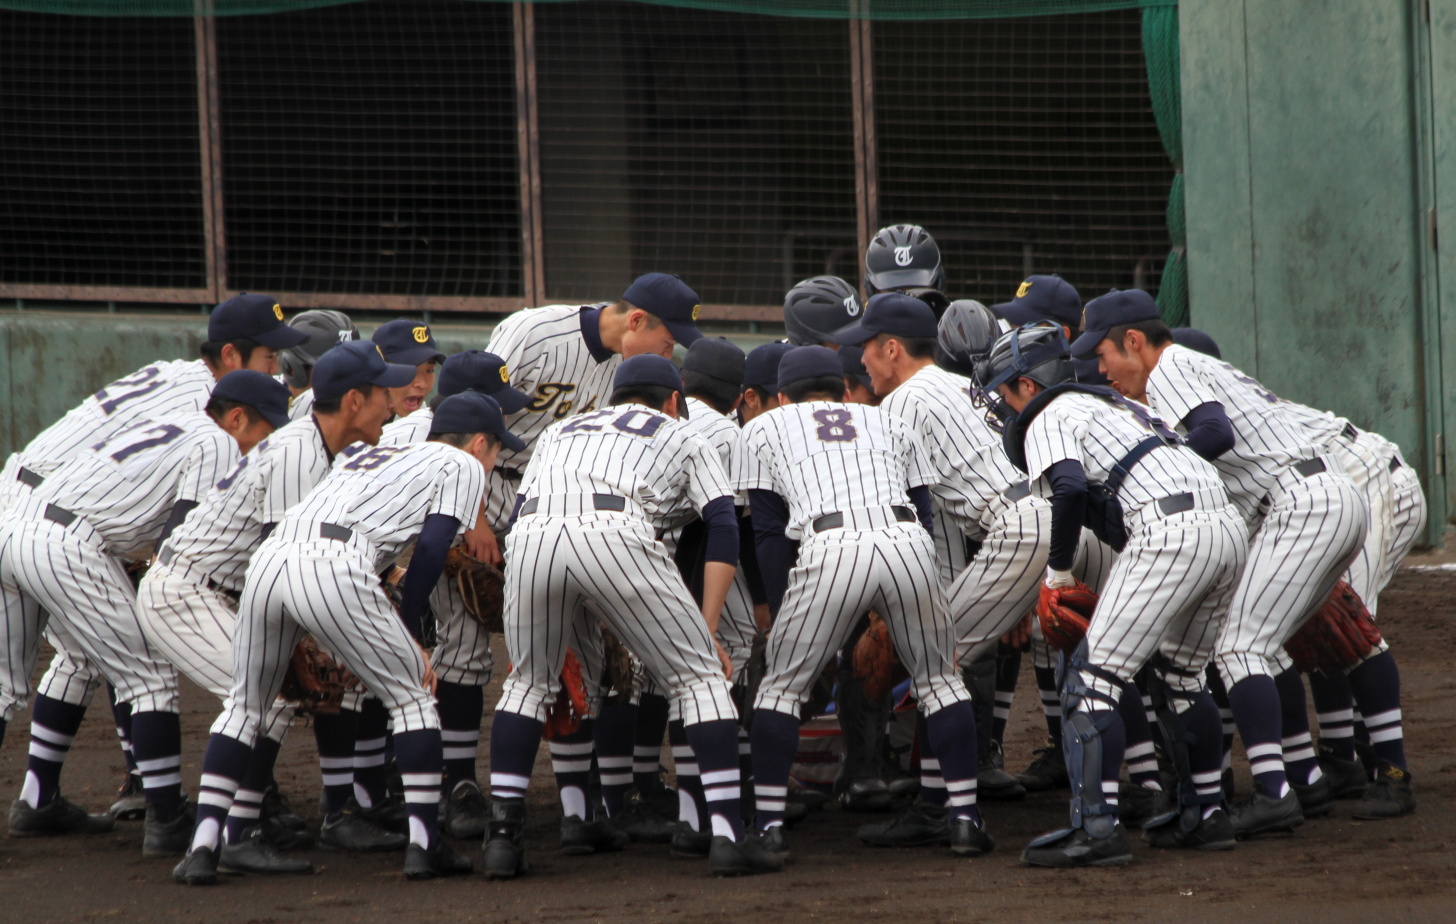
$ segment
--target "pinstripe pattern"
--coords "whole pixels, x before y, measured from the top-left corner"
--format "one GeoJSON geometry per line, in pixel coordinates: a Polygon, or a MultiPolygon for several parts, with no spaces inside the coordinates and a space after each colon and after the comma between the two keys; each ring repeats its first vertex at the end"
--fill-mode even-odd
{"type": "Polygon", "coordinates": [[[1396,571],[1425,527],[1427,514],[1426,500],[1417,473],[1401,459],[1401,464],[1392,474],[1393,499],[1391,506],[1392,527],[1389,546],[1383,559],[1376,590],[1377,594],[1392,580],[1396,571]]]}
{"type": "Polygon", "coordinates": [[[315,400],[314,391],[310,388],[291,398],[289,409],[289,418],[294,421],[305,419],[310,416],[315,400]]]}
{"type": "Polygon", "coordinates": [[[1035,497],[1025,497],[994,522],[982,541],[980,552],[947,589],[948,607],[955,624],[957,662],[962,665],[971,664],[993,649],[1000,638],[1034,608],[1049,550],[1051,511],[1049,505],[1035,497]]]}

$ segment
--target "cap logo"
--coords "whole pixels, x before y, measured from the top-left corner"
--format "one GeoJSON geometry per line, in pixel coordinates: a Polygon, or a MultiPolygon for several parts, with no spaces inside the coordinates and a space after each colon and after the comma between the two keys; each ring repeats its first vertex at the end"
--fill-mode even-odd
{"type": "Polygon", "coordinates": [[[1021,283],[1018,287],[1015,298],[1024,298],[1032,286],[1032,282],[1028,280],[1021,283]]]}
{"type": "Polygon", "coordinates": [[[418,326],[413,329],[413,339],[418,343],[424,344],[428,341],[430,334],[427,326],[418,326]]]}
{"type": "Polygon", "coordinates": [[[508,369],[506,365],[502,364],[499,371],[500,378],[503,384],[509,384],[509,380],[508,369]]]}
{"type": "Polygon", "coordinates": [[[376,344],[376,351],[381,359],[387,361],[383,353],[381,348],[376,344]]]}
{"type": "Polygon", "coordinates": [[[843,301],[843,305],[849,317],[857,317],[860,311],[860,306],[856,298],[852,295],[847,297],[843,301]]]}
{"type": "Polygon", "coordinates": [[[905,246],[898,246],[894,248],[894,255],[895,261],[898,266],[906,266],[910,265],[912,261],[911,252],[911,247],[907,245],[905,246]]]}
{"type": "Polygon", "coordinates": [[[275,303],[273,307],[273,312],[277,320],[281,322],[284,318],[284,313],[280,305],[275,303]]]}
{"type": "Polygon", "coordinates": [[[701,306],[696,304],[695,304],[691,312],[691,319],[694,323],[698,320],[700,312],[701,306]]]}
{"type": "Polygon", "coordinates": [[[338,330],[338,342],[342,343],[351,341],[351,331],[347,330],[338,330]]]}

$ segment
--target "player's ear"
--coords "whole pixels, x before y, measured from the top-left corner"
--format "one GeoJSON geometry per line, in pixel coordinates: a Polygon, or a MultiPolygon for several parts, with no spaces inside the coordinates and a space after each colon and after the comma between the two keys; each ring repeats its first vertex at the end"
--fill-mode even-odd
{"type": "Polygon", "coordinates": [[[682,394],[675,391],[669,396],[664,404],[663,413],[675,419],[681,419],[681,402],[682,394]]]}

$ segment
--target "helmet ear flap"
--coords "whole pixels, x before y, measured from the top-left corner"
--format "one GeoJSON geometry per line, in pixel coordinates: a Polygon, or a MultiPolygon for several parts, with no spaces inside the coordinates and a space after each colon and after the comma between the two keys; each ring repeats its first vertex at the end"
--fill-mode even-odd
{"type": "Polygon", "coordinates": [[[301,361],[292,349],[280,351],[278,356],[279,370],[288,386],[298,389],[304,389],[309,388],[311,367],[301,361]]]}

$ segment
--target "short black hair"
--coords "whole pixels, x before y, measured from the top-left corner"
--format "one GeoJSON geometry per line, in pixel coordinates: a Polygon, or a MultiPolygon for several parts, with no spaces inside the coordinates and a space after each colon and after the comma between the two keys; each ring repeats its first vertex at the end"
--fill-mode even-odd
{"type": "Polygon", "coordinates": [[[250,338],[241,338],[233,341],[215,341],[207,340],[202,342],[199,348],[199,352],[202,358],[209,366],[216,367],[221,365],[223,347],[231,344],[240,355],[244,366],[249,362],[254,351],[263,345],[250,338]]]}
{"type": "Polygon", "coordinates": [[[1160,319],[1150,319],[1129,324],[1116,326],[1109,329],[1106,339],[1111,340],[1120,352],[1125,352],[1123,346],[1125,334],[1130,331],[1137,331],[1143,333],[1151,347],[1158,347],[1172,342],[1172,332],[1166,323],[1160,319]]]}
{"type": "Polygon", "coordinates": [[[934,338],[912,338],[882,333],[875,336],[875,340],[882,345],[889,339],[893,339],[900,343],[908,355],[914,359],[934,359],[936,346],[938,341],[934,338]]]}
{"type": "Polygon", "coordinates": [[[215,396],[210,396],[204,408],[204,412],[215,421],[219,420],[233,409],[238,408],[243,409],[250,426],[255,425],[264,419],[255,407],[241,402],[215,396]]]}
{"type": "Polygon", "coordinates": [[[704,373],[693,371],[683,371],[682,376],[684,383],[684,394],[698,399],[712,407],[721,414],[727,414],[741,393],[741,389],[731,383],[704,373]]]}
{"type": "MultiPolygon", "coordinates": [[[[431,433],[426,441],[433,442],[440,442],[464,449],[477,433],[431,433]]],[[[486,440],[487,446],[498,449],[501,445],[499,437],[489,433],[482,433],[486,440]]]]}
{"type": "Polygon", "coordinates": [[[437,410],[441,403],[445,400],[445,396],[440,395],[438,392],[434,392],[429,397],[427,401],[428,408],[432,411],[437,410]]]}
{"type": "Polygon", "coordinates": [[[664,408],[668,400],[673,394],[678,393],[678,389],[663,385],[650,385],[645,384],[627,386],[616,390],[611,395],[609,401],[610,405],[617,405],[629,403],[639,403],[660,411],[664,408]]]}
{"type": "MultiPolygon", "coordinates": [[[[313,407],[314,412],[325,414],[337,413],[341,407],[341,402],[344,394],[334,398],[328,399],[316,398],[313,407]]],[[[371,397],[376,386],[370,383],[364,383],[350,390],[357,390],[367,399],[371,397]]]]}
{"type": "Polygon", "coordinates": [[[830,401],[842,401],[846,392],[845,378],[839,374],[827,374],[794,381],[782,388],[782,393],[793,403],[798,403],[820,395],[830,401]]]}

